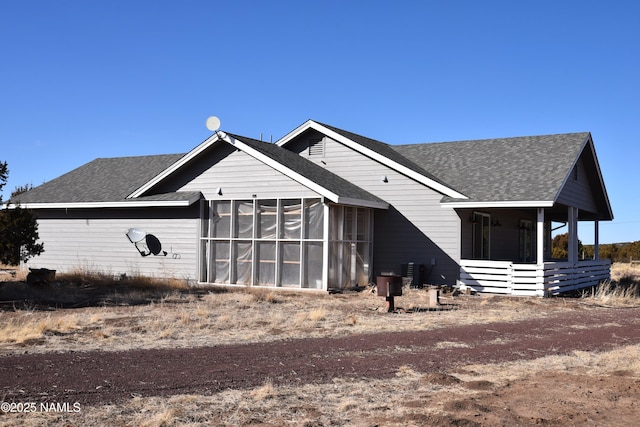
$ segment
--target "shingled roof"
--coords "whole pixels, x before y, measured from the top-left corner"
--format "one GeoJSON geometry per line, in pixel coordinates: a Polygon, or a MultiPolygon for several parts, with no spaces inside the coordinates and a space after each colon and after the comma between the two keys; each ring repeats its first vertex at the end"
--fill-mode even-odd
{"type": "MultiPolygon", "coordinates": [[[[10,202],[23,204],[42,203],[52,204],[63,203],[104,203],[125,201],[127,195],[151,179],[163,170],[181,158],[184,154],[171,154],[131,157],[103,158],[96,159],[80,167],[17,196],[12,198],[10,202]]],[[[163,195],[160,200],[177,200],[192,197],[194,194],[180,194],[176,195],[163,195]]]]}
{"type": "MultiPolygon", "coordinates": [[[[428,143],[390,146],[397,152],[453,186],[468,197],[470,202],[554,201],[590,136],[588,132],[576,133],[437,143],[428,143]]],[[[445,201],[455,201],[447,197],[445,201]]]]}

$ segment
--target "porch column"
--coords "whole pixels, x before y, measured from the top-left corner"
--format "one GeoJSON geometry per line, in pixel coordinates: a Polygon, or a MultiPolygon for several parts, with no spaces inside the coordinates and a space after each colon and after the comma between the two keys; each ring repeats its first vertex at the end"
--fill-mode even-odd
{"type": "Polygon", "coordinates": [[[544,297],[546,292],[545,287],[544,264],[544,233],[545,229],[544,224],[544,208],[538,208],[537,211],[536,244],[536,262],[537,266],[536,271],[536,296],[540,297],[544,297]]]}
{"type": "Polygon", "coordinates": [[[537,208],[537,217],[536,240],[536,261],[538,266],[544,265],[544,208],[537,208]]]}
{"type": "Polygon", "coordinates": [[[597,219],[594,223],[594,255],[593,259],[595,260],[599,260],[599,222],[597,219]]]}
{"type": "Polygon", "coordinates": [[[574,207],[568,207],[568,262],[575,264],[578,260],[578,246],[577,225],[578,209],[574,207]]]}
{"type": "Polygon", "coordinates": [[[330,245],[329,240],[330,232],[329,228],[330,220],[330,211],[329,204],[323,201],[323,257],[322,280],[322,284],[323,290],[328,291],[329,271],[329,265],[330,245]]]}

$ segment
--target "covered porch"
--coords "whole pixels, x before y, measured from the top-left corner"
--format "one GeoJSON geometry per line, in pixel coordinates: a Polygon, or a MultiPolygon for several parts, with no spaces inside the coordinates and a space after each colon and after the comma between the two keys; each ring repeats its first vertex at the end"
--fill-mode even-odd
{"type": "Polygon", "coordinates": [[[599,227],[598,216],[585,212],[580,212],[578,208],[570,206],[557,206],[550,208],[535,208],[535,222],[523,227],[523,223],[529,224],[527,220],[520,220],[520,229],[518,241],[519,252],[510,259],[491,259],[491,240],[500,241],[499,234],[507,234],[499,230],[500,221],[494,218],[499,211],[495,210],[472,214],[473,219],[469,231],[471,235],[471,257],[460,259],[460,276],[458,283],[461,290],[472,290],[478,292],[509,295],[546,297],[593,286],[610,278],[610,260],[599,260],[599,227]],[[567,259],[552,259],[551,254],[551,221],[565,222],[568,227],[567,259]],[[594,222],[594,258],[587,260],[580,260],[578,250],[578,220],[594,222]]]}

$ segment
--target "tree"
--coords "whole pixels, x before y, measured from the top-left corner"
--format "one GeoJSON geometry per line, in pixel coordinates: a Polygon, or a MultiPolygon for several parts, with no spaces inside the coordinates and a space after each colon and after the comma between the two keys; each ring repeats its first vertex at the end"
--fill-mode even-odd
{"type": "MultiPolygon", "coordinates": [[[[29,210],[18,207],[11,209],[4,209],[0,210],[0,263],[12,265],[17,265],[22,261],[26,262],[32,257],[41,254],[44,250],[43,244],[36,242],[39,238],[37,221],[35,215],[29,210]]],[[[7,162],[0,162],[0,192],[5,185],[9,172],[7,162]]],[[[2,203],[2,198],[0,194],[0,207],[2,203]]],[[[30,187],[26,186],[21,189],[30,187]]]]}
{"type": "MultiPolygon", "coordinates": [[[[552,257],[558,259],[568,259],[568,253],[569,237],[568,233],[564,233],[555,236],[552,241],[552,257]]],[[[582,242],[578,239],[578,253],[581,253],[583,248],[582,242]]]]}

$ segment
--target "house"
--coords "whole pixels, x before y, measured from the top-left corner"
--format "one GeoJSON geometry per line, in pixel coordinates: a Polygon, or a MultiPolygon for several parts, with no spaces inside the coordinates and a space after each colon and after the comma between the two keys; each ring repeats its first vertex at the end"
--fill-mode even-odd
{"type": "Polygon", "coordinates": [[[543,296],[592,285],[609,277],[610,261],[597,259],[598,223],[614,218],[590,133],[579,133],[426,144],[391,145],[321,123],[310,119],[273,144],[217,130],[187,154],[98,159],[12,199],[8,207],[19,205],[37,212],[40,237],[46,252],[30,261],[30,265],[65,271],[81,269],[116,274],[138,274],[180,277],[203,284],[245,285],[324,290],[340,289],[374,282],[376,276],[386,274],[409,276],[413,283],[457,285],[481,292],[543,296]],[[570,240],[568,260],[551,260],[551,223],[567,223],[570,240]],[[584,221],[594,224],[597,253],[594,260],[579,260],[577,224],[584,221]]]}

